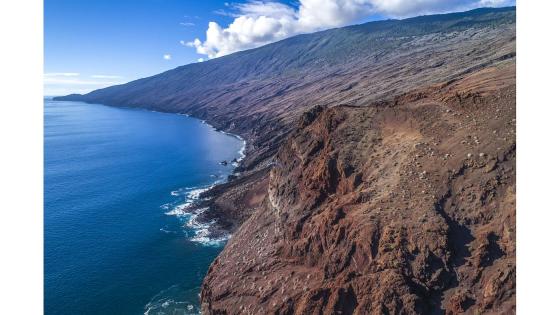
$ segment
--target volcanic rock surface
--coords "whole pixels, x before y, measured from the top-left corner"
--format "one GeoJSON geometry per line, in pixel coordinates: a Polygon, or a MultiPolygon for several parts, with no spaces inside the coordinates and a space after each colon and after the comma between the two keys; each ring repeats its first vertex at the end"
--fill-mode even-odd
{"type": "Polygon", "coordinates": [[[361,107],[354,106],[316,107],[304,114],[294,131],[280,149],[270,173],[267,196],[258,209],[240,228],[210,268],[202,293],[203,308],[209,313],[286,314],[405,314],[514,313],[515,304],[515,64],[510,64],[478,71],[462,79],[403,94],[388,101],[361,107]]]}

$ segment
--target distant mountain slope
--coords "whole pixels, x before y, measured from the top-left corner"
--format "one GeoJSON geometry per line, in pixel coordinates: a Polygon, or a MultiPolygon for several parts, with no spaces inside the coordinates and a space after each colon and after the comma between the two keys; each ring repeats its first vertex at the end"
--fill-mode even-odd
{"type": "MultiPolygon", "coordinates": [[[[297,36],[258,48],[199,63],[186,65],[154,76],[94,91],[84,95],[73,95],[55,98],[61,100],[77,100],[117,106],[139,107],[162,111],[187,113],[210,122],[218,128],[241,134],[249,140],[250,150],[268,146],[277,140],[275,136],[264,137],[263,133],[284,134],[292,122],[305,110],[315,105],[349,104],[362,105],[406,91],[410,88],[455,78],[474,68],[493,64],[515,57],[515,7],[494,9],[478,9],[466,12],[418,17],[402,20],[379,21],[297,36]]],[[[262,152],[258,156],[262,158],[273,153],[262,152]]],[[[251,158],[244,163],[252,163],[251,158]]]]}
{"type": "Polygon", "coordinates": [[[362,59],[367,57],[378,58],[383,54],[410,41],[415,37],[430,34],[456,32],[471,28],[493,27],[502,24],[515,22],[515,8],[502,8],[498,9],[478,9],[467,12],[417,17],[403,20],[390,20],[373,22],[297,36],[258,48],[236,53],[220,58],[184,66],[150,77],[138,80],[125,84],[97,90],[80,97],[76,95],[70,97],[74,99],[78,98],[88,101],[105,101],[121,105],[151,106],[164,106],[159,96],[166,96],[166,99],[177,102],[189,94],[211,89],[241,81],[267,78],[316,69],[345,64],[356,58],[362,59]]]}
{"type": "Polygon", "coordinates": [[[141,105],[140,97],[145,97],[152,106],[160,104],[161,100],[152,98],[165,92],[168,96],[172,95],[174,100],[190,93],[210,89],[244,80],[268,78],[294,72],[306,71],[310,68],[317,69],[346,63],[355,58],[376,57],[409,41],[414,37],[428,34],[457,32],[470,28],[490,27],[515,21],[514,8],[504,8],[500,9],[478,9],[468,12],[417,17],[404,20],[390,20],[373,22],[297,36],[258,48],[240,52],[216,59],[184,66],[147,78],[134,81],[127,84],[107,88],[95,91],[84,96],[84,100],[94,100],[105,99],[112,102],[125,101],[129,104],[141,105]],[[138,101],[120,99],[125,96],[132,97],[138,101]],[[151,91],[159,87],[165,90],[151,91]]]}

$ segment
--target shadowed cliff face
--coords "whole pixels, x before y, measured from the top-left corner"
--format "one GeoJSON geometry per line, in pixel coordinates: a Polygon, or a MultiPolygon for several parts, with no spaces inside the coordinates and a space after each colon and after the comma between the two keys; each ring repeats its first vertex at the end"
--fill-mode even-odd
{"type": "Polygon", "coordinates": [[[269,177],[268,194],[257,211],[243,224],[211,267],[204,283],[202,294],[203,307],[207,313],[286,314],[405,314],[512,313],[515,305],[515,63],[476,71],[459,81],[447,82],[404,94],[385,102],[379,102],[365,107],[339,106],[331,108],[317,107],[304,114],[291,135],[280,148],[269,177]]]}

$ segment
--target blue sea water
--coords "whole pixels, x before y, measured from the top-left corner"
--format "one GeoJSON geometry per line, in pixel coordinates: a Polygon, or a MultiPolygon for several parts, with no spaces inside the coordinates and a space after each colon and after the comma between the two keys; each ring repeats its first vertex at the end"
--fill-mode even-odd
{"type": "Polygon", "coordinates": [[[45,99],[44,108],[44,205],[44,298],[46,314],[198,314],[200,285],[209,265],[223,247],[223,240],[213,240],[206,237],[205,225],[197,224],[195,216],[182,214],[178,209],[195,199],[200,191],[227,177],[233,170],[233,165],[223,166],[218,162],[238,158],[244,145],[241,140],[217,131],[198,120],[182,115],[119,108],[76,102],[61,102],[45,99]]]}

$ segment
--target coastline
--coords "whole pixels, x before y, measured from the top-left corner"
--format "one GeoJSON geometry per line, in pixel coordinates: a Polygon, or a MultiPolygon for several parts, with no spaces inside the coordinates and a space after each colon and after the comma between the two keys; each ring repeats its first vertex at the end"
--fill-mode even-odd
{"type": "MultiPolygon", "coordinates": [[[[240,135],[232,132],[223,130],[207,120],[188,113],[172,112],[156,110],[149,108],[113,105],[94,102],[79,101],[85,103],[134,110],[146,111],[158,113],[181,115],[198,120],[202,124],[209,126],[215,131],[234,138],[242,142],[242,147],[238,151],[238,156],[234,162],[230,162],[234,167],[230,173],[224,178],[216,180],[208,185],[182,188],[190,190],[185,195],[186,201],[171,208],[166,208],[167,204],[162,205],[161,208],[166,211],[165,215],[171,215],[176,217],[183,223],[184,227],[194,230],[195,236],[186,236],[190,241],[198,243],[204,246],[223,246],[231,236],[235,229],[236,225],[232,226],[228,217],[220,213],[219,206],[213,201],[226,191],[225,187],[230,187],[236,185],[231,183],[243,175],[242,168],[242,163],[247,157],[248,140],[244,138],[240,135]],[[193,194],[188,196],[189,192],[193,194]]],[[[44,97],[56,101],[57,96],[44,97]]],[[[172,195],[177,191],[172,191],[172,195]]]]}
{"type": "Polygon", "coordinates": [[[164,215],[177,205],[185,202],[186,195],[195,200],[205,191],[225,181],[234,168],[231,164],[226,167],[219,165],[220,158],[239,158],[238,150],[242,149],[244,143],[216,132],[196,119],[150,112],[118,108],[80,102],[52,102],[45,97],[46,142],[48,153],[46,157],[47,220],[46,244],[49,257],[46,262],[49,313],[58,313],[67,306],[74,313],[89,314],[86,310],[113,313],[116,307],[127,311],[123,313],[155,312],[159,300],[166,309],[182,307],[198,310],[200,286],[209,266],[222,249],[223,239],[205,239],[204,226],[196,224],[197,220],[188,220],[184,223],[173,216],[164,215]],[[84,296],[80,303],[69,298],[81,281],[96,282],[83,292],[84,296]],[[102,287],[110,286],[113,280],[135,289],[123,291],[116,287],[107,290],[97,299],[92,295],[102,287]],[[91,271],[77,276],[67,270],[72,268],[91,271]],[[58,189],[62,183],[72,183],[73,190],[58,189]],[[112,270],[113,274],[97,275],[98,270],[112,270]],[[60,238],[59,235],[77,235],[71,238],[60,238]],[[161,206],[171,204],[166,211],[161,206]],[[104,305],[95,306],[96,300],[104,305]],[[177,289],[168,289],[175,284],[177,289]]]}
{"type": "MultiPolygon", "coordinates": [[[[140,107],[79,100],[80,102],[118,108],[187,116],[195,119],[216,131],[235,138],[243,142],[243,147],[238,151],[239,155],[232,171],[226,178],[217,180],[210,184],[203,187],[192,187],[196,189],[205,188],[198,197],[193,199],[191,203],[183,206],[174,213],[177,218],[183,221],[186,227],[195,227],[202,231],[197,240],[213,246],[220,246],[224,244],[250,215],[254,212],[265,198],[268,187],[268,174],[271,168],[270,161],[279,143],[277,138],[271,143],[255,148],[255,139],[249,135],[249,130],[245,130],[236,126],[237,133],[226,127],[228,123],[218,120],[214,121],[204,115],[193,114],[182,111],[174,111],[158,110],[151,106],[140,107]],[[196,211],[202,208],[208,208],[203,211],[196,211]],[[188,226],[190,218],[194,221],[188,226]],[[245,138],[242,134],[246,134],[245,138]]],[[[55,101],[66,101],[58,99],[60,97],[51,97],[55,101]]],[[[172,209],[163,209],[167,212],[172,209]]]]}
{"type": "Polygon", "coordinates": [[[238,151],[238,156],[229,163],[234,167],[227,177],[214,181],[212,184],[200,187],[191,187],[186,196],[185,203],[178,205],[165,214],[172,215],[183,221],[184,226],[194,231],[195,235],[188,238],[190,241],[199,243],[205,246],[221,246],[230,239],[232,235],[232,231],[223,227],[219,219],[212,216],[207,212],[212,212],[213,208],[210,204],[212,199],[216,197],[212,190],[221,185],[229,183],[233,177],[239,175],[238,169],[241,163],[246,157],[245,153],[247,146],[247,141],[238,135],[218,129],[204,120],[193,117],[187,114],[179,114],[199,120],[200,122],[209,126],[215,131],[242,141],[242,147],[238,151]]]}

